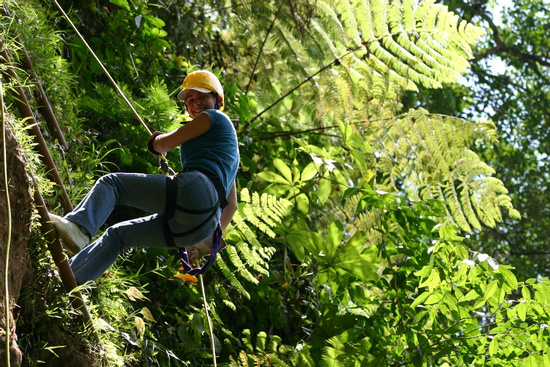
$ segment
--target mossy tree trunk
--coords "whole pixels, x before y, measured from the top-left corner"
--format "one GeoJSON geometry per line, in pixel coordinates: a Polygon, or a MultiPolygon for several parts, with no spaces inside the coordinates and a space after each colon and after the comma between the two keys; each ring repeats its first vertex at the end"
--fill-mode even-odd
{"type": "Polygon", "coordinates": [[[6,129],[6,142],[2,141],[4,136],[0,133],[0,146],[6,145],[6,157],[0,148],[0,154],[2,165],[0,172],[1,183],[0,188],[0,273],[2,277],[2,286],[0,290],[0,365],[5,365],[6,357],[6,330],[10,336],[10,361],[11,367],[20,367],[22,362],[22,354],[17,345],[17,335],[15,325],[16,302],[19,296],[29,260],[27,248],[30,236],[30,229],[32,206],[31,184],[23,158],[18,153],[18,142],[8,125],[6,129]],[[9,201],[11,208],[11,224],[8,221],[8,205],[4,174],[4,164],[6,164],[8,175],[8,183],[9,201]],[[8,289],[9,295],[6,295],[5,285],[6,257],[9,248],[8,277],[8,289]],[[6,326],[6,297],[9,302],[9,327],[6,326]],[[11,239],[8,244],[8,230],[10,224],[11,226],[11,239]]]}

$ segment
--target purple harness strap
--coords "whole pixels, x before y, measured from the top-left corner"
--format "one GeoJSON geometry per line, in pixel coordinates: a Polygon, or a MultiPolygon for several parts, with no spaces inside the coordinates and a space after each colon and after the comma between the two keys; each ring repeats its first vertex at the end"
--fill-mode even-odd
{"type": "Polygon", "coordinates": [[[180,247],[178,248],[184,270],[186,274],[192,275],[196,275],[204,273],[214,262],[218,253],[220,249],[220,245],[222,236],[222,232],[220,226],[218,225],[215,230],[213,234],[213,238],[211,248],[211,253],[209,258],[207,262],[201,267],[197,267],[193,268],[189,263],[189,259],[186,247],[180,247]]]}

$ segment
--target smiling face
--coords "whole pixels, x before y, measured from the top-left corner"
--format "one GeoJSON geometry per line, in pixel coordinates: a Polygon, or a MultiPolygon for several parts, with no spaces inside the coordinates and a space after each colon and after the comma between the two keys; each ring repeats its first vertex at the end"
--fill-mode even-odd
{"type": "Polygon", "coordinates": [[[196,90],[188,90],[185,101],[189,115],[193,118],[197,116],[203,111],[209,109],[214,109],[216,106],[216,98],[215,94],[211,93],[203,93],[196,90]]]}

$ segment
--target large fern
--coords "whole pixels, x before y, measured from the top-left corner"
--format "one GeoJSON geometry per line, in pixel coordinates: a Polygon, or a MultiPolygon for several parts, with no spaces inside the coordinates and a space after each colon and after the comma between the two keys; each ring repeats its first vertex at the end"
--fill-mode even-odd
{"type": "MultiPolygon", "coordinates": [[[[445,6],[432,0],[418,2],[414,0],[395,1],[383,0],[335,0],[314,2],[315,13],[310,12],[311,7],[305,5],[301,19],[310,14],[307,31],[302,27],[296,27],[296,17],[292,10],[300,7],[291,7],[295,3],[302,4],[311,2],[290,1],[289,5],[284,4],[279,12],[275,13],[273,3],[244,2],[235,17],[235,27],[248,34],[246,52],[257,52],[255,65],[241,66],[245,71],[253,67],[257,77],[252,81],[262,102],[270,104],[288,90],[281,90],[276,86],[287,85],[289,90],[322,70],[311,82],[300,86],[299,99],[310,98],[316,102],[317,118],[324,119],[328,113],[340,115],[354,113],[358,104],[369,102],[376,104],[396,101],[403,90],[418,90],[418,85],[433,88],[441,87],[443,83],[459,81],[461,73],[467,70],[472,53],[470,46],[483,34],[483,30],[460,19],[445,6]],[[248,28],[252,23],[248,21],[249,17],[255,17],[255,25],[263,28],[257,32],[248,28]],[[270,28],[266,25],[272,22],[274,26],[270,28]]],[[[280,116],[285,104],[279,103],[270,113],[280,116]]]]}
{"type": "Polygon", "coordinates": [[[506,210],[509,215],[516,218],[520,215],[512,206],[506,189],[499,179],[492,177],[494,170],[482,161],[470,148],[479,139],[493,144],[496,139],[496,132],[493,124],[485,121],[471,122],[456,118],[430,114],[426,111],[420,110],[411,112],[405,116],[378,122],[378,132],[381,136],[379,148],[381,153],[380,161],[383,169],[391,179],[387,182],[395,188],[396,183],[414,199],[435,199],[447,202],[450,217],[462,229],[469,232],[472,228],[481,229],[481,223],[492,228],[502,219],[501,209],[506,210]]]}
{"type": "Polygon", "coordinates": [[[230,367],[237,367],[269,366],[278,367],[289,367],[294,366],[313,367],[314,363],[309,350],[300,346],[299,348],[287,345],[281,343],[281,338],[275,335],[268,336],[265,332],[260,332],[254,337],[249,329],[243,331],[243,336],[239,341],[231,336],[224,340],[225,345],[232,351],[235,356],[230,356],[230,367]]]}
{"type": "Polygon", "coordinates": [[[254,284],[258,283],[257,274],[268,274],[270,260],[275,251],[274,247],[261,245],[258,239],[260,235],[254,229],[264,233],[269,239],[276,236],[271,228],[281,223],[283,218],[289,214],[289,210],[292,205],[288,200],[277,198],[271,195],[254,193],[250,195],[249,189],[241,189],[239,208],[233,218],[232,227],[227,230],[225,238],[229,245],[223,258],[217,257],[217,263],[227,282],[240,291],[245,297],[250,298],[246,288],[241,281],[246,281],[254,284]]]}

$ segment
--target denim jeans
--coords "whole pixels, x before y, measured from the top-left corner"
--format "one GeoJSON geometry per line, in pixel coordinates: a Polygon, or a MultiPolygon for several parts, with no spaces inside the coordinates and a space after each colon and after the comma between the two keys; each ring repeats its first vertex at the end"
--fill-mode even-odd
{"type": "MultiPolygon", "coordinates": [[[[100,237],[69,260],[70,265],[79,284],[83,284],[90,280],[95,280],[112,265],[123,251],[131,247],[166,247],[163,230],[164,212],[166,201],[166,176],[162,175],[127,173],[113,173],[101,177],[87,195],[73,211],[65,216],[66,219],[78,224],[87,230],[93,238],[117,205],[130,206],[152,214],[150,215],[118,223],[108,228],[100,237]]],[[[213,207],[218,200],[218,194],[212,182],[200,172],[191,171],[177,175],[175,179],[178,187],[177,204],[187,209],[200,210],[213,207]]],[[[185,247],[210,238],[221,216],[221,208],[206,224],[187,236],[173,238],[177,247],[185,247]]],[[[181,233],[189,231],[199,225],[207,218],[209,214],[191,214],[176,210],[175,216],[167,221],[173,233],[181,233]]]]}

